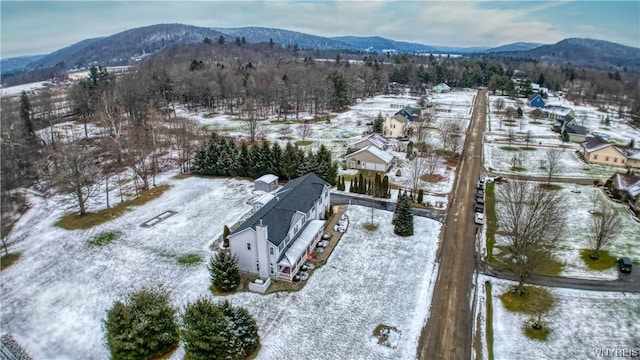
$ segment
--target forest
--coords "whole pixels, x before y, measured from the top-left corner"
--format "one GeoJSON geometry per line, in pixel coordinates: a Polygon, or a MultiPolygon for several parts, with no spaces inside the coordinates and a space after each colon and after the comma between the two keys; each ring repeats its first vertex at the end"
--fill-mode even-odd
{"type": "Polygon", "coordinates": [[[116,181],[122,199],[122,184],[133,183],[135,194],[154,185],[156,174],[176,167],[185,173],[195,171],[207,174],[256,177],[262,174],[255,166],[214,168],[202,160],[213,143],[224,149],[237,160],[244,151],[260,156],[260,150],[287,153],[300,159],[299,168],[286,170],[281,166],[274,170],[267,165],[264,171],[274,171],[288,179],[306,168],[322,166],[329,182],[336,184],[336,169],[325,149],[318,154],[306,154],[295,147],[282,149],[262,140],[259,124],[266,119],[301,120],[301,114],[311,114],[316,122],[323,120],[331,113],[343,111],[357,100],[407,89],[414,95],[424,95],[434,85],[444,81],[452,87],[482,87],[514,97],[528,96],[528,90],[516,91],[510,78],[516,73],[553,91],[563,90],[569,100],[614,110],[638,126],[640,122],[640,74],[632,72],[606,71],[549,64],[528,60],[506,59],[498,61],[483,59],[305,50],[294,46],[282,47],[273,43],[250,44],[238,39],[230,42],[205,40],[201,43],[190,45],[177,44],[147,57],[124,73],[115,74],[98,65],[91,68],[85,79],[2,99],[1,138],[2,238],[6,236],[16,215],[26,207],[18,189],[32,187],[42,192],[57,191],[71,194],[76,201],[79,213],[84,215],[86,201],[102,191],[115,190],[105,185],[116,181]],[[228,114],[240,120],[246,137],[236,138],[204,131],[196,121],[177,115],[176,107],[213,114],[228,114]],[[71,121],[81,125],[82,131],[78,132],[69,127],[62,131],[55,125],[71,121]]]}

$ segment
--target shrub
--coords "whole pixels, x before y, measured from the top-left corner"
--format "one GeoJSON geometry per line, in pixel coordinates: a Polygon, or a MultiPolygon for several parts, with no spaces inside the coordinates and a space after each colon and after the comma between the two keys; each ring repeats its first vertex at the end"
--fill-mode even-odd
{"type": "Polygon", "coordinates": [[[200,254],[194,253],[189,253],[178,257],[178,261],[180,264],[187,265],[194,265],[199,264],[202,260],[202,256],[201,258],[200,254]]]}
{"type": "Polygon", "coordinates": [[[234,307],[227,301],[216,304],[210,298],[200,298],[193,303],[187,305],[183,314],[180,335],[183,342],[187,358],[191,360],[220,359],[241,359],[245,358],[256,350],[259,344],[258,328],[255,321],[247,311],[240,307],[234,307]]]}
{"type": "Polygon", "coordinates": [[[221,251],[210,258],[209,267],[211,281],[215,288],[221,291],[226,292],[234,290],[238,287],[240,280],[240,275],[238,265],[238,257],[223,251],[221,251]]]}
{"type": "Polygon", "coordinates": [[[117,301],[107,313],[107,319],[102,321],[106,332],[106,338],[112,359],[149,359],[165,354],[178,345],[179,339],[179,329],[176,322],[176,310],[171,306],[169,293],[165,290],[145,288],[139,291],[130,294],[125,302],[117,301]]]}

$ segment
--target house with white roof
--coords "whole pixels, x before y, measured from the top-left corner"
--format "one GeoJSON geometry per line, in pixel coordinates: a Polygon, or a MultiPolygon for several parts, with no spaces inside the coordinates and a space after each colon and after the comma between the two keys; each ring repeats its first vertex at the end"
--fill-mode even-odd
{"type": "Polygon", "coordinates": [[[445,83],[441,83],[433,87],[433,91],[434,91],[437,93],[441,93],[450,92],[451,90],[451,88],[445,83]]]}
{"type": "Polygon", "coordinates": [[[378,171],[387,172],[393,164],[394,156],[387,152],[378,148],[372,144],[368,146],[351,153],[345,155],[346,165],[348,168],[378,171]]]}
{"type": "Polygon", "coordinates": [[[613,196],[629,204],[632,209],[637,215],[640,214],[640,175],[630,174],[616,173],[608,179],[607,186],[611,189],[613,196]]]}
{"type": "Polygon", "coordinates": [[[575,113],[574,109],[562,105],[552,104],[546,104],[542,109],[546,116],[554,120],[558,120],[563,119],[568,115],[573,118],[575,118],[575,113]]]}
{"type": "Polygon", "coordinates": [[[387,150],[392,146],[389,142],[389,140],[384,137],[380,134],[374,133],[354,143],[351,147],[357,149],[361,149],[366,147],[372,145],[382,150],[387,150]]]}
{"type": "Polygon", "coordinates": [[[291,281],[310,256],[323,235],[325,227],[325,214],[329,211],[330,201],[329,184],[313,173],[308,173],[289,182],[276,192],[271,199],[260,207],[245,221],[228,236],[230,252],[238,257],[240,271],[256,275],[270,283],[271,279],[291,281]]]}

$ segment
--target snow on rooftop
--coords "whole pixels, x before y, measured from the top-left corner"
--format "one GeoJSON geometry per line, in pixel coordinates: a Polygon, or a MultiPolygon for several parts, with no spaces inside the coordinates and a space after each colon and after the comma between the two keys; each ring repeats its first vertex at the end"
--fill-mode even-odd
{"type": "Polygon", "coordinates": [[[278,180],[279,179],[276,175],[272,174],[265,174],[257,179],[256,181],[259,181],[267,183],[271,183],[278,180]]]}
{"type": "Polygon", "coordinates": [[[321,220],[311,220],[296,239],[289,249],[285,251],[285,256],[279,264],[285,266],[292,266],[305,254],[306,250],[312,243],[316,234],[324,227],[325,221],[321,220]]]}

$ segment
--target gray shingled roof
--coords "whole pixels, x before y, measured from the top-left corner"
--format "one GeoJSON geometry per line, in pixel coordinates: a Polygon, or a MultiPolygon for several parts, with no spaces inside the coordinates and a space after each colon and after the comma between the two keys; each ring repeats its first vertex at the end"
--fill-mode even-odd
{"type": "Polygon", "coordinates": [[[277,246],[284,240],[290,227],[290,223],[293,216],[297,211],[307,213],[311,208],[314,202],[320,197],[325,186],[330,185],[313,173],[308,173],[289,182],[281,189],[276,193],[275,198],[270,201],[262,207],[231,233],[234,234],[238,233],[248,228],[254,228],[262,220],[263,224],[268,226],[268,233],[269,241],[277,246]]]}
{"type": "Polygon", "coordinates": [[[567,133],[571,134],[586,135],[586,130],[588,130],[584,127],[579,125],[574,125],[568,124],[564,126],[567,133]]]}
{"type": "Polygon", "coordinates": [[[603,148],[611,145],[609,142],[600,137],[596,136],[595,137],[589,138],[585,141],[581,143],[581,145],[586,152],[589,153],[603,148]]]}

